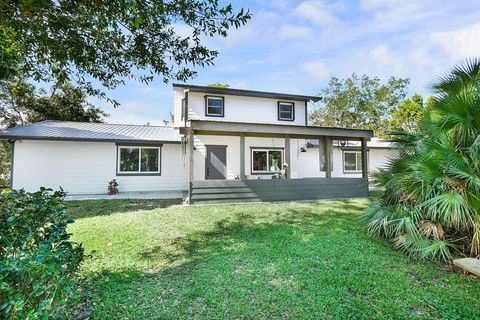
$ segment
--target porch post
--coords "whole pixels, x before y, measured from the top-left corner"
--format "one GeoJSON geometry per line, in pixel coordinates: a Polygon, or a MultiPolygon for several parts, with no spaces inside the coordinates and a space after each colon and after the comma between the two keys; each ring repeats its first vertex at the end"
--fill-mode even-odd
{"type": "Polygon", "coordinates": [[[189,146],[189,179],[188,200],[189,205],[191,202],[192,195],[192,191],[194,176],[194,135],[193,130],[190,126],[188,136],[188,140],[187,142],[189,146]]]}
{"type": "Polygon", "coordinates": [[[286,178],[289,179],[291,178],[291,170],[290,151],[290,137],[289,135],[285,135],[285,163],[287,163],[286,172],[286,178]]]}
{"type": "Polygon", "coordinates": [[[325,141],[324,145],[325,149],[325,153],[324,151],[325,157],[325,177],[329,179],[331,178],[331,174],[332,168],[331,169],[332,162],[330,161],[332,154],[331,156],[332,147],[331,149],[332,141],[330,137],[325,137],[324,141],[325,141]]]}
{"type": "Polygon", "coordinates": [[[245,133],[240,133],[240,180],[245,180],[245,133]]]}
{"type": "Polygon", "coordinates": [[[367,146],[367,142],[366,138],[362,138],[361,143],[361,148],[362,166],[362,178],[368,179],[368,171],[367,146]]]}

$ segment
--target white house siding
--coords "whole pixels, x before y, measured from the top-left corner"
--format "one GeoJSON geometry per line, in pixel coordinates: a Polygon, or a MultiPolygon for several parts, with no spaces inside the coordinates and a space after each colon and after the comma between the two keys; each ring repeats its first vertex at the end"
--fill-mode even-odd
{"type": "MultiPolygon", "coordinates": [[[[205,93],[188,92],[188,105],[189,109],[188,116],[190,120],[216,120],[238,122],[265,123],[273,124],[296,125],[305,125],[305,101],[287,101],[295,103],[295,121],[279,121],[277,111],[277,102],[281,100],[253,97],[236,96],[228,95],[223,95],[225,103],[224,117],[217,117],[205,116],[205,93]]],[[[184,96],[183,90],[175,89],[175,115],[180,120],[181,112],[181,100],[184,96]]],[[[175,125],[182,125],[178,121],[175,125]]]]}
{"type": "Polygon", "coordinates": [[[24,188],[28,191],[34,191],[43,186],[56,189],[60,186],[71,194],[99,194],[106,193],[108,181],[115,178],[119,183],[120,192],[178,190],[188,190],[187,167],[182,156],[181,145],[164,144],[161,153],[161,176],[116,176],[116,143],[102,142],[80,142],[20,140],[15,142],[13,187],[17,189],[24,188]]]}
{"type": "MultiPolygon", "coordinates": [[[[236,136],[195,135],[195,142],[194,173],[194,180],[205,180],[206,145],[227,145],[227,179],[234,179],[240,175],[240,137],[236,136]]],[[[305,139],[291,139],[290,155],[291,177],[292,179],[311,177],[325,177],[325,171],[320,171],[319,148],[306,148],[305,139]],[[301,152],[302,147],[306,149],[306,152],[301,152]]],[[[251,173],[251,147],[256,148],[285,147],[285,139],[280,138],[245,137],[245,173],[248,179],[270,179],[272,175],[258,175],[251,173]]],[[[395,151],[391,149],[371,149],[369,152],[369,171],[372,172],[385,165],[388,158],[395,154],[395,151]]],[[[339,148],[333,148],[333,166],[332,177],[362,177],[361,173],[344,173],[343,166],[343,151],[339,148]]]]}

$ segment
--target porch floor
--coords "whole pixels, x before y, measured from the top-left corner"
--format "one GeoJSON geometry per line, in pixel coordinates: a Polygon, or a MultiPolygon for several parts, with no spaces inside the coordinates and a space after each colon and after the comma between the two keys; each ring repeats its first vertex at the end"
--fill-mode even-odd
{"type": "Polygon", "coordinates": [[[164,191],[142,192],[121,192],[116,195],[111,196],[106,194],[89,194],[67,195],[66,200],[98,200],[111,199],[109,200],[118,199],[183,199],[186,195],[186,191],[178,190],[180,191],[164,191]]]}

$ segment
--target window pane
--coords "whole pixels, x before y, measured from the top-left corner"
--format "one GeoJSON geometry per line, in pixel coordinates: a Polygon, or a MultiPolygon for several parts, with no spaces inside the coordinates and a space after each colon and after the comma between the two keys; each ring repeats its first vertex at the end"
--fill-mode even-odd
{"type": "Polygon", "coordinates": [[[253,161],[253,171],[268,171],[267,160],[267,151],[253,151],[253,157],[252,155],[253,161]]]}
{"type": "Polygon", "coordinates": [[[357,166],[357,171],[361,171],[362,169],[362,159],[361,154],[359,151],[357,154],[356,152],[357,160],[356,164],[357,166]]]}
{"type": "Polygon", "coordinates": [[[349,152],[345,152],[344,155],[344,170],[347,171],[356,171],[356,153],[349,152]]]}
{"type": "Polygon", "coordinates": [[[292,110],[292,108],[293,106],[289,104],[280,104],[280,111],[286,111],[291,112],[292,110]]]}
{"type": "Polygon", "coordinates": [[[120,151],[120,171],[127,172],[135,172],[139,171],[139,149],[137,148],[121,148],[120,151]]]}
{"type": "Polygon", "coordinates": [[[158,172],[159,170],[159,158],[158,149],[142,149],[141,152],[141,171],[144,172],[158,172]]]}
{"type": "Polygon", "coordinates": [[[207,113],[211,115],[212,114],[218,115],[222,115],[223,114],[222,109],[222,107],[211,107],[209,106],[207,110],[207,113]]]}
{"type": "Polygon", "coordinates": [[[276,172],[280,171],[282,167],[282,152],[280,151],[269,151],[269,171],[276,172]]]}
{"type": "Polygon", "coordinates": [[[280,112],[280,118],[283,119],[292,119],[292,115],[291,112],[280,112]]]}

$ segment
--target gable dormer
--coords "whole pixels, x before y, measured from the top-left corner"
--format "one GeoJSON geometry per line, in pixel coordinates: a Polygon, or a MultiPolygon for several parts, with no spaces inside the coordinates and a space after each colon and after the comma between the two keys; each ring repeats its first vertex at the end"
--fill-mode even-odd
{"type": "Polygon", "coordinates": [[[320,97],[257,91],[225,88],[219,88],[181,84],[173,84],[175,96],[175,126],[180,127],[185,126],[189,120],[212,120],[232,122],[266,123],[271,124],[300,125],[306,125],[307,121],[308,103],[319,101],[320,97]]]}

